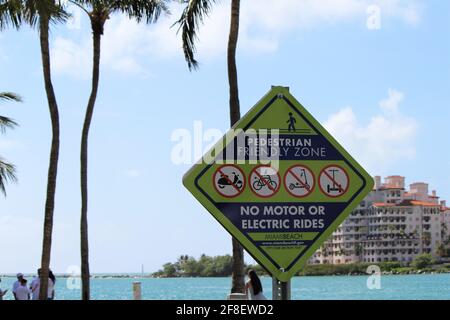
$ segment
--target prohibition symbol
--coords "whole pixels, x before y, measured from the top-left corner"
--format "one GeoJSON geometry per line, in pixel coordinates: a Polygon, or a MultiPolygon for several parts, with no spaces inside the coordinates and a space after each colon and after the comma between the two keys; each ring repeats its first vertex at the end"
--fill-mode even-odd
{"type": "Polygon", "coordinates": [[[287,191],[292,195],[299,198],[305,197],[310,194],[313,190],[315,186],[315,179],[314,175],[311,170],[307,167],[303,165],[295,165],[286,170],[284,178],[284,184],[287,191]]]}
{"type": "Polygon", "coordinates": [[[229,198],[233,198],[241,194],[245,187],[245,175],[239,167],[232,165],[223,165],[214,172],[213,179],[213,185],[216,191],[222,196],[229,198]]]}
{"type": "Polygon", "coordinates": [[[346,171],[341,167],[337,165],[330,165],[322,170],[319,177],[319,186],[322,192],[327,196],[334,198],[339,197],[346,193],[348,189],[349,185],[349,177],[346,171]]]}
{"type": "Polygon", "coordinates": [[[253,193],[259,197],[266,198],[271,197],[277,193],[280,187],[280,177],[277,170],[270,166],[265,165],[261,165],[254,168],[249,175],[248,182],[253,193]]]}

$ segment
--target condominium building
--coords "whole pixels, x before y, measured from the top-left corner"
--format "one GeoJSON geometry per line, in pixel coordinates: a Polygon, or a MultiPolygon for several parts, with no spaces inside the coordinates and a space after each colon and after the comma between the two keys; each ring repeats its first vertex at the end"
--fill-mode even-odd
{"type": "Polygon", "coordinates": [[[401,176],[388,176],[382,184],[380,176],[374,177],[375,183],[374,189],[360,204],[313,256],[309,262],[313,264],[341,264],[359,262],[366,262],[371,263],[393,261],[408,263],[421,253],[430,253],[437,257],[442,244],[449,247],[450,223],[450,208],[446,207],[445,201],[439,202],[439,198],[434,190],[429,195],[428,184],[420,182],[411,184],[409,190],[405,190],[405,178],[401,176]]]}

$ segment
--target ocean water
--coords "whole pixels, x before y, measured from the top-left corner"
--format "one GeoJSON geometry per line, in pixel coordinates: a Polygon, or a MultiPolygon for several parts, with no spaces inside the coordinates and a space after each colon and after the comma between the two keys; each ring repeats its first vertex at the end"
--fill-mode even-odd
{"type": "MultiPolygon", "coordinates": [[[[336,299],[341,300],[397,300],[401,299],[416,300],[430,299],[435,300],[450,300],[450,274],[438,274],[434,275],[381,275],[381,288],[369,290],[367,286],[367,276],[337,276],[315,277],[297,277],[292,279],[292,299],[301,300],[309,300],[313,299],[324,300],[336,299]]],[[[125,300],[132,299],[132,283],[139,280],[142,284],[143,299],[184,300],[188,299],[201,300],[221,300],[226,298],[230,288],[231,278],[188,278],[166,279],[137,278],[133,279],[127,278],[94,278],[91,285],[92,299],[107,300],[125,300]]],[[[69,300],[80,298],[80,289],[72,289],[73,281],[63,278],[58,278],[56,288],[56,299],[69,300]]],[[[270,277],[262,277],[262,281],[265,295],[270,298],[272,293],[272,283],[270,277]]],[[[15,279],[10,277],[3,277],[0,285],[2,289],[10,289],[15,279]]],[[[10,291],[5,297],[6,300],[12,299],[12,295],[10,291]]]]}

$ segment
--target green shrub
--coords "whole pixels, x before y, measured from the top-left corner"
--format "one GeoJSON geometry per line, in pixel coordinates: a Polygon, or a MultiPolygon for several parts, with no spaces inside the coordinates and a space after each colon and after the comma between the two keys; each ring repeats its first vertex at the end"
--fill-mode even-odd
{"type": "Polygon", "coordinates": [[[412,264],[412,266],[418,269],[423,269],[435,263],[435,261],[432,256],[431,254],[421,254],[416,257],[412,264]]]}

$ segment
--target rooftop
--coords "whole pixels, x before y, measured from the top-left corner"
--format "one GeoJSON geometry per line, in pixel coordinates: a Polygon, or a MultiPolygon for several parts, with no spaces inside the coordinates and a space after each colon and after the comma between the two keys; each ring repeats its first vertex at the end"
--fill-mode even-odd
{"type": "Polygon", "coordinates": [[[397,206],[401,207],[410,206],[417,206],[436,207],[440,207],[440,204],[438,204],[430,202],[411,200],[403,200],[403,201],[397,204],[381,202],[377,202],[372,204],[373,206],[378,207],[393,207],[397,206]]]}

